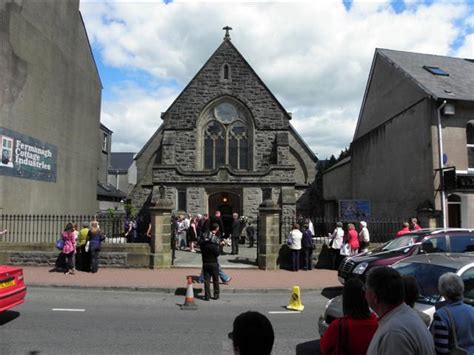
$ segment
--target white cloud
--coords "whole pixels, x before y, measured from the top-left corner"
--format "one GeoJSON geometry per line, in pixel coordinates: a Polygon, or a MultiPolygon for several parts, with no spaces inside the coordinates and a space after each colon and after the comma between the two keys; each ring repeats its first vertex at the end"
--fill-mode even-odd
{"type": "Polygon", "coordinates": [[[113,141],[114,151],[138,152],[144,144],[153,134],[162,122],[161,117],[161,112],[164,112],[178,94],[174,89],[164,88],[152,93],[148,93],[130,82],[121,86],[111,89],[115,92],[117,99],[113,101],[105,101],[103,105],[101,120],[106,126],[114,132],[112,137],[113,141]]]}
{"type": "Polygon", "coordinates": [[[456,52],[456,56],[464,58],[467,58],[474,59],[474,33],[465,36],[463,44],[456,52]]]}
{"type": "MultiPolygon", "coordinates": [[[[116,2],[105,4],[90,2],[82,3],[81,8],[92,43],[101,49],[102,60],[106,65],[128,69],[144,70],[159,80],[175,80],[183,88],[220,44],[225,33],[220,29],[227,24],[233,27],[232,41],[287,110],[293,112],[292,123],[314,151],[321,158],[338,153],[351,141],[375,48],[379,47],[428,53],[452,55],[450,45],[463,30],[454,25],[456,20],[466,16],[466,4],[443,2],[429,6],[407,2],[407,10],[399,14],[395,13],[388,1],[364,1],[354,1],[350,10],[346,10],[342,2],[330,1],[251,3],[244,2],[218,3],[202,3],[190,2],[165,4],[153,2],[116,2]]],[[[108,126],[116,126],[114,137],[114,150],[135,146],[137,151],[144,143],[143,134],[127,135],[131,121],[120,117],[122,110],[139,120],[133,130],[140,130],[142,125],[155,125],[153,129],[149,126],[142,130],[148,132],[158,128],[160,120],[151,120],[153,103],[160,106],[160,113],[168,108],[163,106],[171,101],[170,92],[134,92],[145,101],[142,106],[125,98],[123,102],[104,103],[103,116],[108,126]]],[[[467,36],[464,46],[454,54],[472,52],[472,36],[467,36]]]]}

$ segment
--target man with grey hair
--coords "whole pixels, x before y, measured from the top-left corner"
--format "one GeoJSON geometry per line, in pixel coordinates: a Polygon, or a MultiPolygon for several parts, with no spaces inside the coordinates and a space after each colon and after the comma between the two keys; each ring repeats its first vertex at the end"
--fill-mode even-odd
{"type": "Polygon", "coordinates": [[[372,310],[378,315],[379,321],[378,327],[369,345],[367,355],[388,355],[392,354],[396,355],[409,354],[435,354],[433,338],[425,325],[417,313],[404,302],[404,286],[402,278],[398,271],[389,267],[374,267],[367,273],[365,297],[372,310]]]}
{"type": "Polygon", "coordinates": [[[439,279],[438,284],[438,288],[440,295],[446,299],[447,304],[436,311],[433,318],[433,322],[430,328],[434,339],[436,352],[439,354],[447,354],[451,352],[455,346],[455,335],[458,348],[464,349],[467,354],[474,354],[474,308],[468,305],[463,302],[464,290],[464,283],[461,277],[451,272],[449,272],[442,275],[439,279]]]}

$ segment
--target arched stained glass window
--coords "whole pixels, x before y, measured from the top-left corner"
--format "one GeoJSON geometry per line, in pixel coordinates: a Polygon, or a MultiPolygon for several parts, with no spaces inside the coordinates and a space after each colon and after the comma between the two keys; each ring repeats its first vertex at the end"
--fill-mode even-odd
{"type": "Polygon", "coordinates": [[[204,169],[215,169],[225,165],[229,165],[236,170],[250,170],[252,165],[251,148],[252,134],[253,132],[251,122],[245,112],[232,102],[226,100],[209,107],[205,115],[207,121],[203,126],[203,136],[202,134],[204,153],[203,157],[204,164],[202,165],[204,169]]]}
{"type": "Polygon", "coordinates": [[[229,151],[229,164],[235,169],[248,169],[248,131],[246,126],[242,121],[237,121],[231,125],[228,133],[229,151]]]}
{"type": "Polygon", "coordinates": [[[225,164],[225,130],[222,124],[216,121],[211,121],[206,127],[204,133],[204,165],[205,169],[213,169],[221,165],[225,164]]]}

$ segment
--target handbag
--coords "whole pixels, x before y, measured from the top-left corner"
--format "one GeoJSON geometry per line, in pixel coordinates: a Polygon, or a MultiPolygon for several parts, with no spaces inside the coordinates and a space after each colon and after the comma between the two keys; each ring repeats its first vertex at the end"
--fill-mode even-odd
{"type": "Polygon", "coordinates": [[[346,256],[350,256],[351,253],[351,249],[349,243],[344,243],[340,250],[340,255],[346,256]]]}
{"type": "Polygon", "coordinates": [[[90,241],[87,241],[84,248],[85,252],[89,252],[90,245],[90,241]]]}
{"type": "Polygon", "coordinates": [[[453,355],[467,355],[468,353],[466,350],[458,346],[456,330],[455,324],[451,313],[447,307],[444,307],[448,316],[451,327],[452,332],[454,341],[454,347],[450,350],[448,354],[453,355]]]}
{"type": "Polygon", "coordinates": [[[63,250],[64,246],[64,241],[62,237],[62,235],[56,242],[56,248],[60,250],[63,250]]]}

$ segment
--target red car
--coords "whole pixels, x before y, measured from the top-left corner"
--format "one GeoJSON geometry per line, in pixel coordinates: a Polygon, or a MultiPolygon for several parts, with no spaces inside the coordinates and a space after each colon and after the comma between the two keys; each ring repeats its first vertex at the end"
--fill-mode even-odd
{"type": "Polygon", "coordinates": [[[23,303],[26,295],[26,287],[24,281],[23,272],[22,268],[17,267],[13,266],[4,265],[0,265],[0,312],[4,311],[20,304],[23,303]]]}

